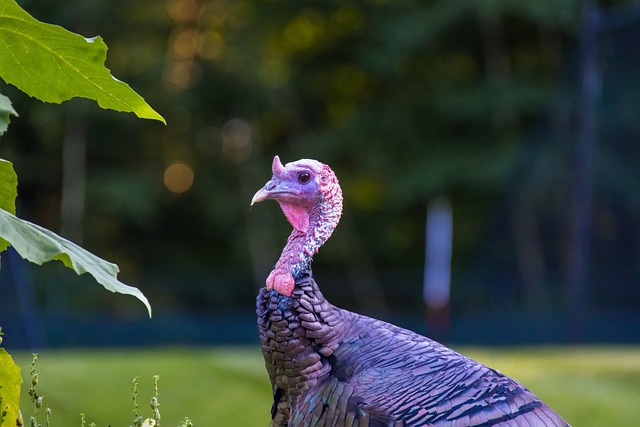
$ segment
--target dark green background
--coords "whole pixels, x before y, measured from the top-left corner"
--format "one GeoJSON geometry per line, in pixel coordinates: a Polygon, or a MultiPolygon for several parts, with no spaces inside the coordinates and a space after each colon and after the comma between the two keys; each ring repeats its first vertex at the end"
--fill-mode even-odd
{"type": "Polygon", "coordinates": [[[597,33],[599,77],[596,104],[596,144],[592,180],[594,188],[586,304],[573,304],[569,285],[574,191],[577,119],[582,112],[579,100],[581,2],[573,0],[333,1],[53,0],[19,2],[32,16],[90,37],[100,33],[109,47],[107,67],[144,97],[168,121],[168,126],[101,109],[89,101],[73,100],[61,106],[43,104],[4,84],[0,88],[19,112],[0,142],[0,156],[13,162],[19,178],[18,213],[22,217],[59,232],[121,268],[120,280],[140,288],[151,301],[156,317],[149,322],[141,305],[132,298],[108,293],[60,266],[34,267],[3,256],[1,320],[7,333],[29,345],[134,344],[180,342],[238,342],[254,339],[254,297],[283,245],[290,228],[274,203],[248,208],[252,194],[269,179],[271,158],[278,153],[285,162],[308,156],[327,163],[337,172],[345,195],[345,213],[337,232],[315,258],[314,273],[323,290],[334,303],[426,332],[422,287],[426,209],[430,200],[443,195],[451,201],[454,219],[451,324],[439,338],[482,343],[579,340],[639,341],[640,273],[640,123],[640,25],[637,2],[601,2],[601,31],[597,33]],[[74,139],[86,142],[86,154],[71,164],[86,166],[86,176],[67,181],[76,207],[62,214],[61,202],[64,173],[63,146],[73,147],[74,139]],[[190,164],[196,176],[188,192],[173,194],[163,184],[163,171],[176,160],[190,164]],[[242,139],[242,125],[250,126],[250,140],[242,139]]]}

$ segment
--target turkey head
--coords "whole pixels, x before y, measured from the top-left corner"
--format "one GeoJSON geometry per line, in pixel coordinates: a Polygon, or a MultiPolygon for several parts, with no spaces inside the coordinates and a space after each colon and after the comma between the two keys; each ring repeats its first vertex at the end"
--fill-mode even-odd
{"type": "Polygon", "coordinates": [[[313,255],[331,235],[339,220],[342,210],[342,194],[338,181],[333,172],[328,166],[315,160],[303,159],[283,165],[278,156],[274,156],[272,167],[273,178],[254,195],[250,205],[272,198],[278,202],[286,218],[294,228],[276,266],[265,282],[268,289],[274,289],[284,295],[290,296],[293,290],[295,279],[310,263],[313,255]]]}

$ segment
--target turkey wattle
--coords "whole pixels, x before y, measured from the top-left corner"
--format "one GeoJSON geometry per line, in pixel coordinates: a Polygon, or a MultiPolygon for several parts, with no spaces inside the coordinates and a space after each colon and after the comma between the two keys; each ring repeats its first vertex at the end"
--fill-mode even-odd
{"type": "Polygon", "coordinates": [[[253,198],[251,204],[269,199],[277,200],[293,230],[280,257],[257,298],[258,325],[264,359],[273,389],[272,426],[568,426],[567,422],[516,381],[419,334],[387,323],[335,307],[324,298],[312,276],[311,259],[320,246],[330,237],[340,218],[342,210],[342,195],[336,176],[329,167],[315,160],[304,159],[283,165],[276,155],[272,167],[273,177],[253,198]]]}

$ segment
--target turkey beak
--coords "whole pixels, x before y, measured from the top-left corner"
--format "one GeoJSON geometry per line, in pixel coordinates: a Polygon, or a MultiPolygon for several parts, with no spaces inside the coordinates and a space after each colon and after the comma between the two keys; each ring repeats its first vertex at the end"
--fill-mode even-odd
{"type": "Polygon", "coordinates": [[[273,178],[261,189],[256,192],[251,201],[251,207],[256,203],[261,202],[265,200],[272,199],[278,200],[284,198],[289,197],[296,194],[296,190],[292,188],[288,185],[286,181],[282,181],[277,179],[278,178],[273,178]]]}
{"type": "Polygon", "coordinates": [[[256,203],[261,202],[268,199],[270,195],[269,191],[264,188],[263,188],[256,192],[251,201],[250,207],[251,206],[252,206],[256,203]]]}
{"type": "Polygon", "coordinates": [[[256,203],[266,200],[270,199],[274,199],[278,193],[278,185],[276,181],[272,179],[262,188],[256,192],[251,201],[251,207],[256,203]]]}

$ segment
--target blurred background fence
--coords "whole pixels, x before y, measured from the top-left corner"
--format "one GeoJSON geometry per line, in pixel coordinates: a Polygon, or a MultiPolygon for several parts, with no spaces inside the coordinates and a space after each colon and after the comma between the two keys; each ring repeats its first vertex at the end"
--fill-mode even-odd
{"type": "Polygon", "coordinates": [[[0,142],[0,156],[13,162],[19,177],[18,215],[56,231],[121,267],[120,280],[140,288],[154,305],[153,321],[135,299],[105,292],[86,277],[77,277],[60,265],[29,266],[11,252],[3,254],[0,275],[0,322],[14,345],[28,347],[243,343],[256,341],[254,299],[290,230],[275,204],[249,208],[250,197],[270,176],[270,159],[278,153],[285,162],[311,156],[334,168],[345,193],[345,214],[337,232],[316,257],[313,271],[325,294],[335,304],[392,321],[449,342],[492,344],[547,342],[640,342],[640,39],[640,3],[633,1],[521,0],[391,1],[89,0],[20,1],[33,16],[88,36],[102,35],[109,47],[107,67],[144,96],[167,120],[167,126],[100,109],[87,101],[73,100],[60,107],[39,103],[5,84],[2,88],[19,113],[0,142]],[[422,296],[427,205],[443,198],[450,204],[453,221],[450,301],[436,312],[427,310],[422,296]]]}

